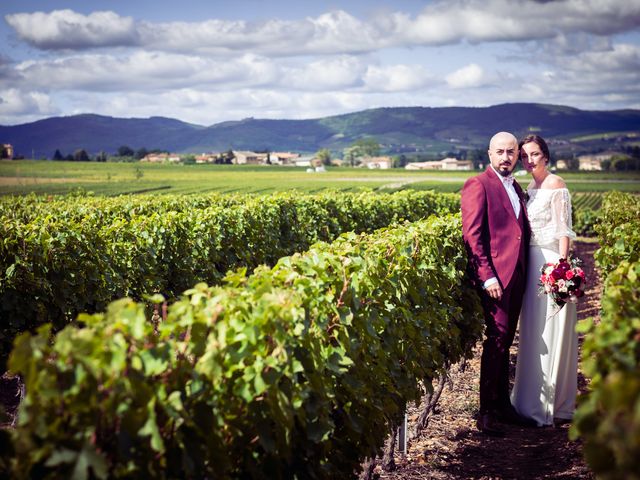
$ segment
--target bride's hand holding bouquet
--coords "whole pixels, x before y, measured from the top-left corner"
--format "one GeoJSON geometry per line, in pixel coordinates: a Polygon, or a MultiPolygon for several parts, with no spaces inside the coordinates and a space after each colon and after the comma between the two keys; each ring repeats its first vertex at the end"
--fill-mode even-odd
{"type": "Polygon", "coordinates": [[[564,258],[560,258],[557,263],[548,262],[541,267],[539,284],[540,288],[540,293],[548,294],[560,308],[567,303],[577,303],[578,299],[584,295],[585,273],[581,267],[582,261],[577,258],[572,258],[568,260],[564,258]]]}

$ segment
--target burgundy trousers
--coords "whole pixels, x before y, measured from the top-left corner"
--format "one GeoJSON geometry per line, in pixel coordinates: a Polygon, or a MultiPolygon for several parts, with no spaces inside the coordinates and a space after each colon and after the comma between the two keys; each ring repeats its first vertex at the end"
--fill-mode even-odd
{"type": "Polygon", "coordinates": [[[518,262],[515,272],[509,284],[504,290],[500,300],[496,300],[490,297],[483,291],[481,296],[485,319],[486,327],[481,360],[480,385],[480,414],[489,413],[510,406],[509,391],[509,349],[512,345],[523,300],[525,277],[522,262],[518,262]]]}

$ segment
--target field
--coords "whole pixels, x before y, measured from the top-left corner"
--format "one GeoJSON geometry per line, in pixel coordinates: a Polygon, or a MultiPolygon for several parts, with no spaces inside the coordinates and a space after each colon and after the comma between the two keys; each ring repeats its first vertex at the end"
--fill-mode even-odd
{"type": "MultiPolygon", "coordinates": [[[[359,168],[330,168],[325,172],[308,172],[301,167],[215,165],[175,165],[132,163],[92,163],[39,161],[0,161],[0,194],[62,194],[81,190],[107,196],[138,193],[204,193],[208,192],[231,193],[265,193],[279,191],[297,190],[310,193],[331,189],[343,191],[376,190],[390,191],[409,188],[422,190],[429,189],[445,192],[458,192],[466,178],[477,172],[425,172],[400,169],[386,170],[370,170],[359,168]]],[[[564,172],[563,176],[572,192],[600,192],[612,190],[640,192],[640,173],[564,172]]],[[[530,177],[525,175],[517,177],[521,185],[526,186],[530,177]]]]}
{"type": "MultiPolygon", "coordinates": [[[[11,449],[0,455],[0,465],[32,477],[68,478],[87,448],[84,439],[91,438],[92,463],[80,469],[119,472],[131,467],[144,478],[189,476],[195,478],[233,478],[252,469],[299,472],[305,478],[326,469],[326,478],[343,478],[360,467],[361,459],[383,446],[391,418],[423,394],[423,383],[464,357],[468,366],[480,365],[474,349],[482,333],[482,310],[466,272],[466,255],[460,233],[459,196],[410,189],[456,192],[474,172],[417,172],[340,168],[308,173],[304,168],[9,161],[0,163],[3,253],[0,259],[3,338],[0,361],[12,357],[7,367],[28,385],[19,420],[9,432],[11,449]],[[299,450],[306,452],[304,462],[290,464],[299,450]],[[51,446],[64,445],[68,454],[64,459],[51,446]],[[206,192],[237,193],[241,195],[187,195],[206,192]],[[293,194],[245,195],[294,190],[293,194]],[[94,192],[90,195],[54,196],[74,192],[94,192]],[[338,452],[350,451],[348,463],[338,452]],[[374,192],[406,190],[387,195],[374,192]],[[372,189],[370,193],[341,193],[372,189]],[[34,192],[44,196],[17,196],[34,192]]],[[[535,476],[591,478],[580,443],[566,443],[566,427],[511,434],[500,456],[488,463],[474,427],[477,367],[472,376],[456,380],[463,402],[442,400],[443,410],[433,411],[432,428],[420,435],[395,478],[409,480],[416,469],[433,479],[485,477],[487,465],[501,461],[501,471],[521,472],[524,458],[513,453],[544,448],[546,458],[534,452],[535,476]],[[562,451],[564,462],[551,461],[562,451]]],[[[640,193],[640,174],[562,173],[572,193],[577,233],[586,235],[596,218],[618,219],[620,224],[638,219],[637,195],[601,193],[610,189],[640,193]]],[[[637,305],[636,281],[640,268],[634,265],[617,280],[607,305],[622,305],[614,320],[632,318],[637,305]]],[[[614,240],[598,261],[614,267],[635,253],[638,228],[621,228],[612,223],[608,229],[630,234],[626,237],[602,236],[614,240]]],[[[585,335],[586,358],[616,358],[599,345],[626,352],[614,342],[634,338],[622,323],[622,335],[585,335]]],[[[9,421],[15,422],[21,384],[0,391],[9,421]]],[[[596,243],[577,241],[592,248],[586,260],[592,263],[596,243]]],[[[518,181],[525,187],[530,177],[518,174],[518,181]]],[[[591,282],[600,285],[592,269],[591,282]]]]}

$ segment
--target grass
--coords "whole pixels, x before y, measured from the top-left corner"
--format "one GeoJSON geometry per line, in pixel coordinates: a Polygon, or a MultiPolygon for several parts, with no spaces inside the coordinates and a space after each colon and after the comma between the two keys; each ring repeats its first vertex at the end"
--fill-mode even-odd
{"type": "Polygon", "coordinates": [[[605,192],[613,190],[632,193],[640,193],[640,183],[639,179],[634,181],[622,182],[611,181],[613,182],[604,182],[598,181],[592,182],[570,181],[566,182],[568,189],[572,192],[605,192]]]}
{"type": "MultiPolygon", "coordinates": [[[[81,190],[109,196],[122,194],[149,193],[178,193],[185,194],[215,192],[265,193],[290,190],[314,192],[330,189],[346,191],[371,190],[391,191],[402,189],[426,189],[448,192],[458,192],[466,179],[479,172],[446,171],[442,172],[410,171],[404,169],[374,170],[359,168],[330,168],[325,172],[308,173],[305,168],[273,166],[201,165],[184,165],[128,163],[63,162],[22,160],[22,161],[0,161],[0,194],[62,194],[81,190]]],[[[640,192],[640,172],[563,172],[563,176],[572,192],[599,192],[613,190],[640,192]]],[[[518,176],[518,180],[522,186],[527,186],[530,176],[518,176]]]]}

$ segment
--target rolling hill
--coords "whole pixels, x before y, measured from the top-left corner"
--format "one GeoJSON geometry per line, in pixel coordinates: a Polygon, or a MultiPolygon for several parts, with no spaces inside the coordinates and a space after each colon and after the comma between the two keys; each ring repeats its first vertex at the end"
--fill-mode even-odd
{"type": "Polygon", "coordinates": [[[519,137],[529,132],[537,132],[557,145],[574,145],[570,140],[581,137],[640,133],[640,110],[588,111],[557,105],[515,103],[484,107],[396,107],[372,109],[359,112],[315,119],[299,120],[247,119],[202,126],[162,117],[140,118],[117,118],[91,114],[49,118],[34,122],[10,126],[0,126],[0,142],[13,144],[16,154],[31,158],[51,158],[57,148],[64,154],[83,148],[92,155],[101,151],[113,153],[123,144],[133,148],[161,149],[181,153],[223,151],[227,149],[314,152],[321,148],[339,151],[361,137],[375,137],[387,152],[424,152],[466,148],[485,148],[490,137],[497,131],[507,130],[519,137]]]}

